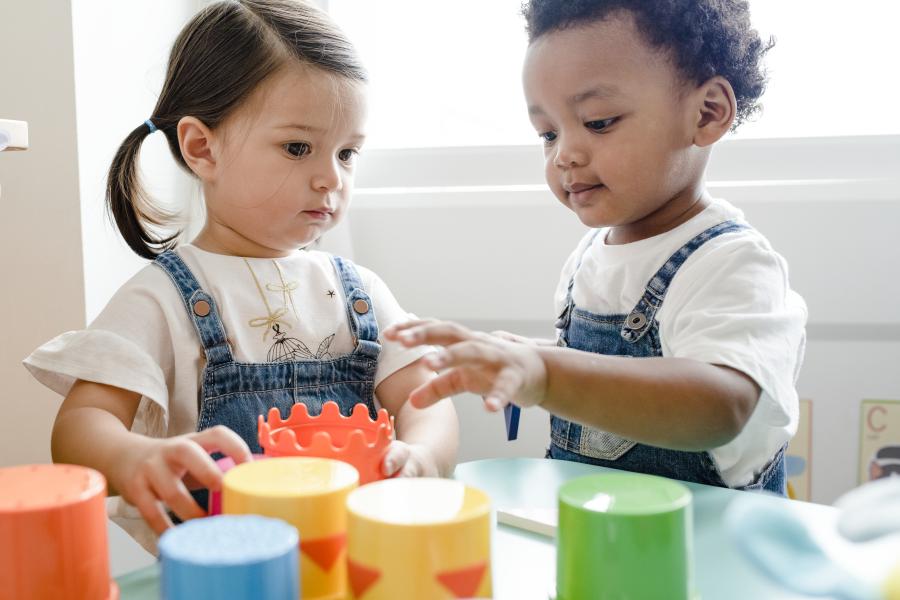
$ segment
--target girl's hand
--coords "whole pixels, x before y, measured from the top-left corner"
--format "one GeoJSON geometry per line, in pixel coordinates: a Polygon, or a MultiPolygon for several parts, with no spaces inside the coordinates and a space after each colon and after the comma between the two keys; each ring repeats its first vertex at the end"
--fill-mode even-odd
{"type": "Polygon", "coordinates": [[[415,407],[426,407],[444,398],[466,391],[483,395],[487,409],[496,412],[511,402],[524,407],[540,404],[545,396],[547,373],[537,345],[509,341],[493,335],[471,331],[455,323],[434,321],[409,321],[384,330],[384,337],[408,347],[423,345],[436,345],[445,347],[425,357],[426,364],[432,368],[443,371],[440,375],[414,390],[408,399],[415,407]]]}
{"type": "Polygon", "coordinates": [[[236,433],[224,426],[216,426],[202,431],[164,439],[147,438],[126,451],[117,465],[114,484],[125,500],[136,507],[144,519],[156,533],[160,534],[173,525],[166,511],[166,506],[182,520],[205,516],[206,512],[196,502],[189,493],[185,480],[194,481],[212,491],[219,491],[223,475],[209,454],[217,451],[231,457],[238,464],[253,460],[248,446],[236,433]]]}
{"type": "Polygon", "coordinates": [[[408,444],[399,440],[394,440],[390,445],[382,465],[383,474],[387,477],[440,477],[440,473],[435,459],[429,449],[421,445],[415,444],[408,444]]]}

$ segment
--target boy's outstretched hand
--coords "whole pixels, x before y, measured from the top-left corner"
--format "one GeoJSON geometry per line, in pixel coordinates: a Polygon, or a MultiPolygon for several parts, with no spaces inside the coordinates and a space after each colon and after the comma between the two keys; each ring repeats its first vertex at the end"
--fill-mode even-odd
{"type": "Polygon", "coordinates": [[[444,398],[466,391],[483,395],[488,410],[496,411],[511,403],[524,407],[541,404],[546,390],[547,371],[537,345],[517,342],[481,332],[472,331],[456,323],[430,320],[407,321],[384,330],[384,337],[408,347],[423,345],[434,345],[444,347],[425,357],[426,365],[442,373],[411,393],[409,399],[415,407],[424,408],[444,398]]]}

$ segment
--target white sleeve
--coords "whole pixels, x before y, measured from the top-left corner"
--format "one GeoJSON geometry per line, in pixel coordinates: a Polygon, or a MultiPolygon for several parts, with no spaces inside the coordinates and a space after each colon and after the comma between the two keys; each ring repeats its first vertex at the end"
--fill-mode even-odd
{"type": "Polygon", "coordinates": [[[423,346],[412,348],[407,348],[396,342],[384,340],[382,331],[392,325],[417,318],[415,315],[404,310],[381,278],[371,271],[362,267],[358,267],[369,294],[373,301],[379,332],[378,341],[382,347],[378,362],[374,383],[375,387],[392,374],[414,362],[429,352],[432,348],[423,346]]]}
{"type": "Polygon", "coordinates": [[[169,415],[169,385],[174,375],[174,358],[168,320],[174,311],[164,309],[159,296],[178,294],[158,267],[149,265],[119,289],[94,322],[85,330],[67,332],[42,345],[22,362],[38,381],[65,397],[77,379],[104,384],[138,393],[143,397],[136,418],[136,430],[153,435],[164,434],[169,415]]]}
{"type": "Polygon", "coordinates": [[[659,319],[665,356],[686,358],[731,367],[751,377],[762,389],[755,417],[772,427],[794,427],[798,417],[798,404],[795,383],[803,357],[807,311],[804,300],[789,288],[786,263],[759,234],[725,236],[694,253],[675,278],[660,311],[659,319]]]}

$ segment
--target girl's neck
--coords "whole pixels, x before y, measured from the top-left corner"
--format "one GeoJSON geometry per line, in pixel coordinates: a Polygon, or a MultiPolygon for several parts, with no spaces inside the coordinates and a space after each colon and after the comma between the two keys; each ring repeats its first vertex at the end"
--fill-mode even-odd
{"type": "Polygon", "coordinates": [[[193,245],[204,251],[217,254],[254,258],[281,258],[290,255],[292,251],[269,248],[259,244],[243,236],[232,229],[208,221],[200,232],[192,242],[193,245]]]}

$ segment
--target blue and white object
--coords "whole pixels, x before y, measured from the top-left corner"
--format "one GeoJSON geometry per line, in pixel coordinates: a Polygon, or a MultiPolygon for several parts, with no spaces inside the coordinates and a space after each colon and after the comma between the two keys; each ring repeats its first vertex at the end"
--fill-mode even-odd
{"type": "Polygon", "coordinates": [[[299,596],[299,562],[298,553],[299,539],[297,529],[281,520],[253,515],[221,515],[190,520],[162,534],[159,544],[162,571],[161,582],[163,600],[209,600],[227,598],[234,600],[296,600],[299,596]]]}
{"type": "Polygon", "coordinates": [[[28,127],[27,122],[11,120],[0,119],[0,151],[11,150],[26,150],[28,147],[28,127]]]}

